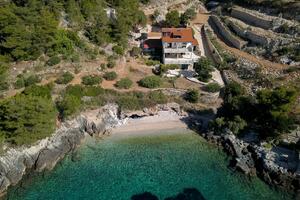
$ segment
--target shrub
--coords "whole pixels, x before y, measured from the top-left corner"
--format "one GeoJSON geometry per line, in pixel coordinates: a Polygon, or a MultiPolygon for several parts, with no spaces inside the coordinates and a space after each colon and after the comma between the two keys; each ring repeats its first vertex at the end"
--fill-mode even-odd
{"type": "Polygon", "coordinates": [[[94,75],[88,75],[90,76],[86,76],[82,77],[82,83],[85,85],[97,85],[101,83],[102,82],[102,78],[98,76],[94,75]]]}
{"type": "Polygon", "coordinates": [[[212,93],[219,92],[221,88],[221,86],[217,83],[210,83],[205,86],[205,91],[212,93]]]}
{"type": "Polygon", "coordinates": [[[107,66],[107,68],[114,68],[116,66],[116,62],[112,60],[110,61],[108,61],[107,66]]]}
{"type": "Polygon", "coordinates": [[[59,100],[56,104],[62,118],[64,118],[73,114],[74,114],[79,111],[79,110],[81,106],[81,99],[79,97],[72,95],[65,95],[62,100],[59,100]]]}
{"type": "Polygon", "coordinates": [[[72,96],[80,97],[80,99],[83,95],[85,90],[84,86],[80,85],[71,85],[67,86],[65,91],[65,95],[74,95],[72,96]]]}
{"type": "Polygon", "coordinates": [[[137,57],[141,55],[142,51],[141,48],[137,47],[133,47],[131,51],[130,50],[130,55],[133,57],[137,57]]]}
{"type": "Polygon", "coordinates": [[[27,87],[34,84],[38,83],[42,80],[36,75],[31,75],[25,79],[24,82],[26,87],[27,87]]]}
{"type": "Polygon", "coordinates": [[[167,103],[167,97],[163,92],[159,91],[153,91],[149,93],[149,99],[153,102],[154,102],[158,104],[163,104],[167,103]]]}
{"type": "Polygon", "coordinates": [[[160,64],[160,62],[156,60],[146,60],[145,63],[147,66],[153,66],[159,64],[160,64]]]}
{"type": "Polygon", "coordinates": [[[99,95],[104,93],[104,89],[100,87],[94,86],[86,86],[84,89],[83,96],[87,96],[94,97],[99,96],[99,95]]]}
{"type": "Polygon", "coordinates": [[[169,27],[178,27],[180,24],[180,15],[178,11],[176,10],[172,10],[174,11],[171,11],[166,14],[166,18],[165,25],[169,27]]]}
{"type": "Polygon", "coordinates": [[[5,81],[0,81],[0,91],[4,91],[9,89],[9,83],[5,81]]]}
{"type": "Polygon", "coordinates": [[[70,72],[66,72],[62,74],[55,82],[58,84],[66,84],[72,81],[74,78],[73,74],[70,73],[70,72]]]}
{"type": "Polygon", "coordinates": [[[76,63],[80,62],[80,58],[79,54],[75,54],[71,56],[71,60],[72,62],[76,63]]]}
{"type": "Polygon", "coordinates": [[[103,76],[104,79],[111,81],[116,79],[117,77],[117,76],[116,72],[106,72],[103,76]]]}
{"type": "Polygon", "coordinates": [[[133,82],[128,78],[122,78],[122,79],[118,81],[115,85],[117,88],[122,89],[129,89],[133,84],[133,82]]]}
{"type": "Polygon", "coordinates": [[[186,95],[185,99],[190,102],[193,103],[197,103],[199,99],[199,94],[198,90],[194,89],[189,90],[186,94],[186,95]]]}
{"type": "Polygon", "coordinates": [[[124,96],[120,98],[117,101],[117,103],[122,110],[136,110],[141,109],[140,102],[138,98],[134,96],[124,96]]]}
{"type": "Polygon", "coordinates": [[[61,61],[61,60],[58,56],[54,56],[52,57],[47,61],[47,65],[52,66],[59,64],[61,61]]]}
{"type": "Polygon", "coordinates": [[[160,77],[156,76],[150,76],[146,77],[139,81],[139,85],[143,87],[150,88],[155,88],[160,87],[161,83],[162,85],[162,79],[161,81],[160,77]]]}
{"type": "Polygon", "coordinates": [[[25,87],[25,82],[23,77],[19,77],[21,78],[18,78],[14,85],[14,87],[15,89],[19,89],[25,87]]]}
{"type": "Polygon", "coordinates": [[[237,135],[238,134],[247,126],[247,122],[239,116],[237,116],[239,115],[235,116],[233,120],[229,121],[228,122],[228,127],[233,133],[233,134],[237,135]]]}
{"type": "Polygon", "coordinates": [[[27,95],[36,96],[42,97],[45,98],[51,99],[51,93],[53,88],[53,84],[47,84],[49,85],[40,86],[36,85],[32,85],[28,87],[25,88],[23,92],[23,94],[27,95]]]}
{"type": "Polygon", "coordinates": [[[207,82],[212,78],[211,72],[214,70],[211,60],[207,58],[200,58],[198,62],[196,64],[195,62],[194,68],[198,75],[198,78],[200,81],[207,82]]]}
{"type": "Polygon", "coordinates": [[[113,52],[114,52],[119,55],[123,55],[124,54],[124,50],[123,47],[119,46],[115,46],[112,48],[113,52]]]}
{"type": "Polygon", "coordinates": [[[5,138],[7,141],[17,145],[25,144],[29,144],[35,142],[40,139],[44,138],[51,135],[54,132],[55,128],[57,112],[53,103],[51,99],[45,98],[38,96],[20,94],[13,97],[0,102],[0,117],[1,121],[0,126],[0,132],[1,138],[5,138]]]}
{"type": "Polygon", "coordinates": [[[101,63],[100,68],[103,72],[106,68],[106,65],[103,63],[101,63]]]}

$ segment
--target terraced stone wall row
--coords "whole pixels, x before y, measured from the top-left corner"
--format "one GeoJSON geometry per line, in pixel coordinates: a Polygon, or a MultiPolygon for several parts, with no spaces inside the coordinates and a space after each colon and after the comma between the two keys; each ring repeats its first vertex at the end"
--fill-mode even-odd
{"type": "Polygon", "coordinates": [[[209,22],[216,26],[214,27],[217,28],[218,33],[221,34],[221,35],[224,39],[235,47],[239,49],[242,49],[247,43],[247,42],[240,39],[234,35],[233,34],[222,22],[219,17],[215,15],[211,15],[209,19],[209,22]]]}

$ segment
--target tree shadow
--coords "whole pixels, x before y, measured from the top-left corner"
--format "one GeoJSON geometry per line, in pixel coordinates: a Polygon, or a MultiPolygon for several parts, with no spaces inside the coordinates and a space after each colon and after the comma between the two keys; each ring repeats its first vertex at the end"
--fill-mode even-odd
{"type": "MultiPolygon", "coordinates": [[[[205,200],[204,196],[202,195],[200,191],[199,191],[195,188],[184,188],[182,192],[176,195],[177,196],[169,197],[168,197],[163,200],[205,200]]],[[[134,195],[131,198],[131,200],[159,200],[159,198],[153,194],[149,192],[145,192],[145,193],[134,195]]]]}
{"type": "Polygon", "coordinates": [[[151,193],[149,192],[145,192],[141,194],[133,195],[131,198],[131,200],[159,200],[158,197],[157,197],[151,193]]]}

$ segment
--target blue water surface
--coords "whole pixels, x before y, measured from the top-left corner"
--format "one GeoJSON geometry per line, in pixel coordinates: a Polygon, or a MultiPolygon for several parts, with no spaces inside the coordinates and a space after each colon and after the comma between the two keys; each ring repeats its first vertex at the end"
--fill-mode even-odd
{"type": "Polygon", "coordinates": [[[168,197],[174,196],[181,192],[186,188],[192,188],[202,194],[205,199],[210,200],[269,200],[292,199],[287,193],[276,191],[265,184],[257,178],[250,179],[245,176],[233,171],[228,168],[228,160],[225,154],[214,146],[207,143],[199,136],[193,133],[172,133],[164,133],[144,135],[118,136],[111,136],[101,140],[92,140],[87,142],[73,155],[67,156],[53,171],[35,176],[25,181],[21,184],[9,190],[8,195],[8,199],[19,200],[58,200],[62,199],[67,200],[87,199],[98,200],[130,200],[133,195],[140,194],[144,192],[150,192],[155,195],[160,199],[164,199],[168,197]]]}

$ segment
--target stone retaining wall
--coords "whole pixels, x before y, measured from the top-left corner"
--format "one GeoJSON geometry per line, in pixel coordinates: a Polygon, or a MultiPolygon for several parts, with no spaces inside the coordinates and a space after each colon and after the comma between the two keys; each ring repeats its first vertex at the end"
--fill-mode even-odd
{"type": "Polygon", "coordinates": [[[208,51],[209,51],[213,59],[217,64],[221,64],[223,63],[223,59],[221,55],[220,55],[218,51],[215,47],[210,40],[208,36],[207,29],[208,31],[208,27],[204,25],[202,28],[203,34],[204,32],[204,36],[203,38],[206,42],[208,47],[208,51]]]}
{"type": "Polygon", "coordinates": [[[228,20],[228,24],[234,31],[237,35],[252,42],[253,43],[264,46],[268,46],[270,44],[271,40],[271,39],[257,33],[251,30],[248,30],[243,28],[236,24],[232,21],[228,20]]]}
{"type": "Polygon", "coordinates": [[[239,19],[251,25],[259,27],[265,29],[272,29],[273,27],[273,23],[272,19],[266,19],[256,15],[253,13],[248,12],[245,10],[238,7],[233,7],[231,13],[231,15],[235,18],[239,19]]]}
{"type": "Polygon", "coordinates": [[[231,32],[221,21],[218,16],[214,15],[211,15],[209,19],[209,22],[214,24],[217,29],[218,33],[221,34],[224,39],[235,47],[239,49],[241,49],[248,43],[245,41],[241,40],[237,37],[231,33],[231,32]]]}

